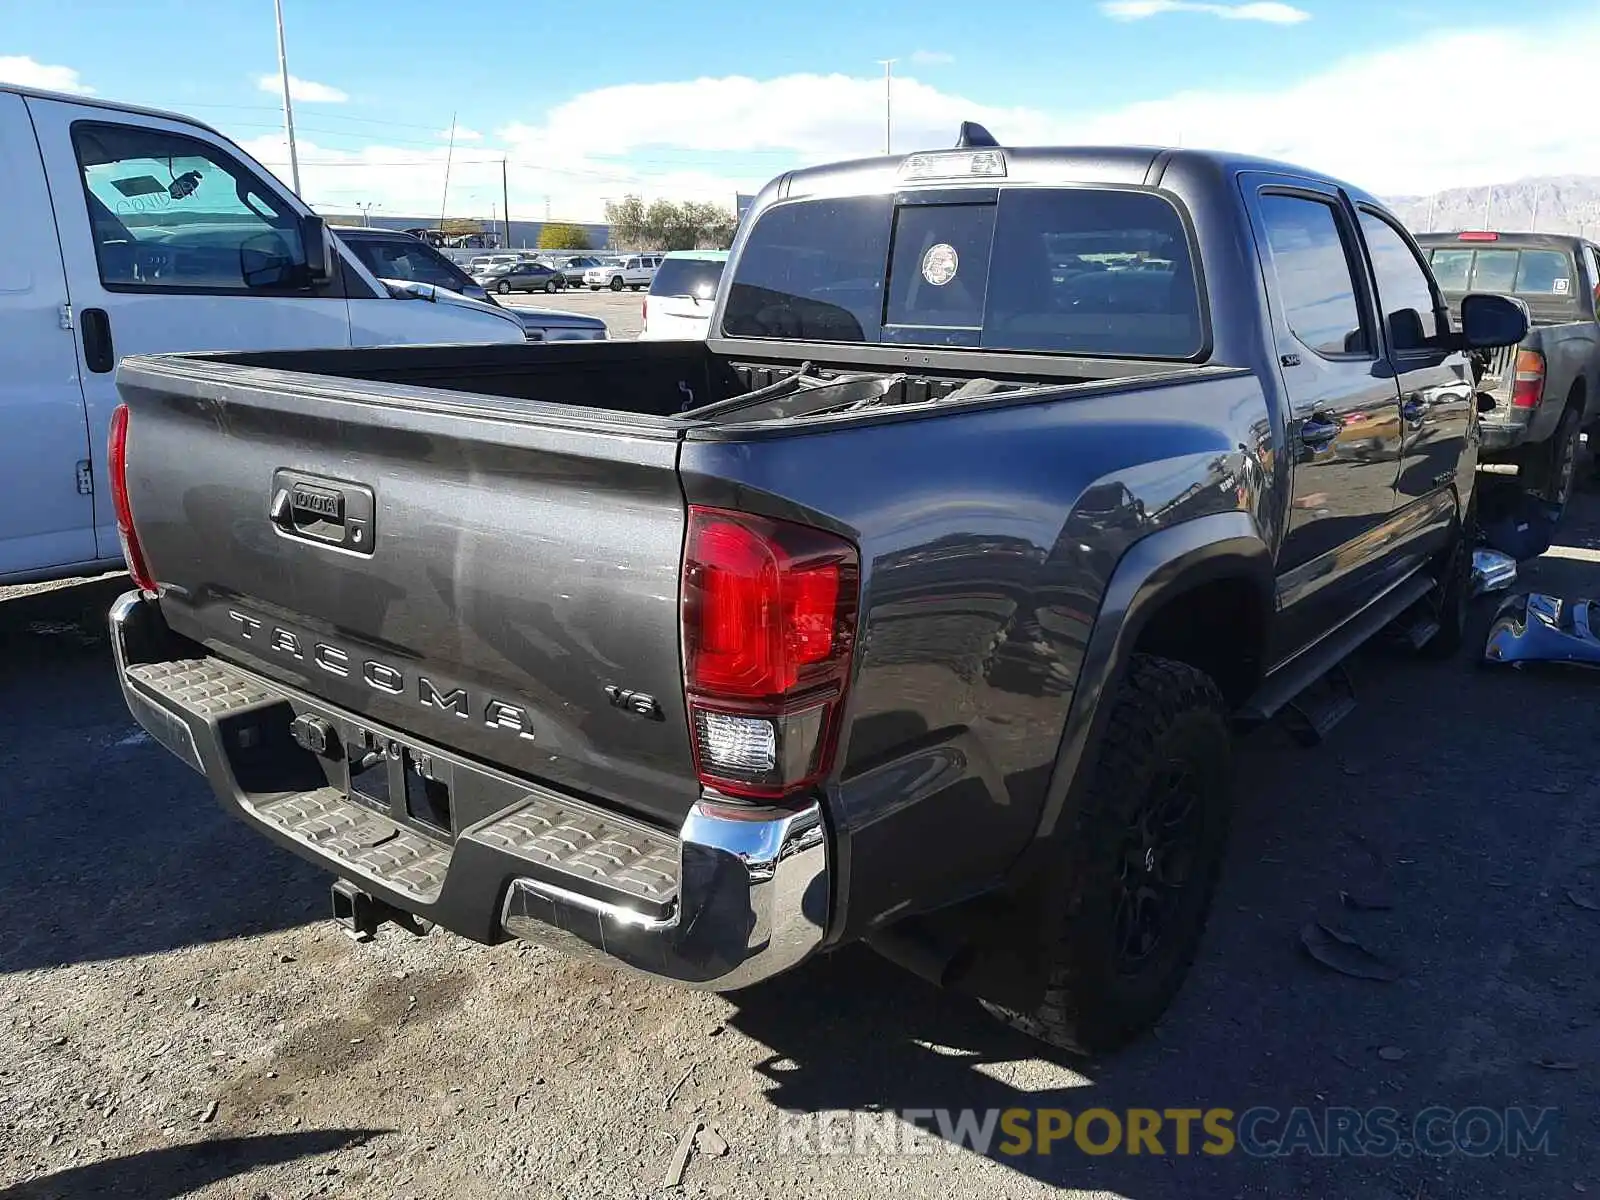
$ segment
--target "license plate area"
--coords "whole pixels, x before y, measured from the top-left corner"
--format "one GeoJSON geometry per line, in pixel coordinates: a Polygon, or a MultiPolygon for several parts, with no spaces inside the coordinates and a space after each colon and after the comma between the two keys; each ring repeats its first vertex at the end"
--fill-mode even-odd
{"type": "Polygon", "coordinates": [[[348,784],[346,794],[354,801],[375,809],[395,820],[434,835],[454,836],[455,828],[453,807],[454,767],[431,754],[375,732],[363,729],[356,731],[347,750],[348,784]]]}

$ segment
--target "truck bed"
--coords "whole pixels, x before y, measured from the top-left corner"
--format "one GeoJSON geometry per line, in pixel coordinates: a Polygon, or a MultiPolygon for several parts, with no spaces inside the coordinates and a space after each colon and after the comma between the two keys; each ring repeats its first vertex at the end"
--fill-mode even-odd
{"type": "Polygon", "coordinates": [[[802,362],[789,358],[734,360],[712,352],[704,341],[606,342],[539,345],[463,345],[203,354],[165,357],[161,369],[171,377],[192,362],[198,379],[236,379],[250,385],[291,387],[304,394],[359,401],[372,396],[398,405],[534,416],[546,404],[568,409],[562,420],[597,423],[605,427],[674,429],[922,405],[955,399],[974,399],[1145,378],[1160,379],[1207,370],[1175,364],[1086,359],[1038,361],[1019,355],[1015,372],[996,373],[992,354],[974,371],[886,370],[848,361],[802,362]],[[616,423],[617,417],[639,417],[644,421],[616,423]],[[353,387],[349,384],[382,384],[382,388],[353,387]]]}

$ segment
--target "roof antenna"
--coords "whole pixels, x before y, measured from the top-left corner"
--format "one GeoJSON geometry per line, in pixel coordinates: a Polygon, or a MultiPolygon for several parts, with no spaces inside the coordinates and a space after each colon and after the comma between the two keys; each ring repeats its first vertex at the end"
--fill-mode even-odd
{"type": "Polygon", "coordinates": [[[999,143],[987,129],[976,122],[964,121],[960,127],[956,148],[989,147],[999,148],[999,143]]]}

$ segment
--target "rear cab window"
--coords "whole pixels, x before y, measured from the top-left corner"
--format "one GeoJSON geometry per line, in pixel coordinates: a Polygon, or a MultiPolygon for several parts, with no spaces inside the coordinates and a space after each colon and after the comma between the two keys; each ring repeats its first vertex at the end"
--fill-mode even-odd
{"type": "Polygon", "coordinates": [[[729,288],[722,329],[726,336],[941,346],[1114,357],[1191,359],[1205,352],[1206,335],[1191,236],[1175,203],[1153,190],[1102,187],[956,189],[883,195],[803,200],[776,205],[761,214],[748,237],[729,288]]]}
{"type": "Polygon", "coordinates": [[[660,263],[650,289],[650,294],[654,296],[689,297],[709,300],[715,296],[725,264],[723,260],[692,258],[663,258],[660,263]]]}
{"type": "Polygon", "coordinates": [[[1577,295],[1573,257],[1562,250],[1506,247],[1487,248],[1435,247],[1428,251],[1431,267],[1442,290],[1454,294],[1478,291],[1533,297],[1567,298],[1577,295]]]}

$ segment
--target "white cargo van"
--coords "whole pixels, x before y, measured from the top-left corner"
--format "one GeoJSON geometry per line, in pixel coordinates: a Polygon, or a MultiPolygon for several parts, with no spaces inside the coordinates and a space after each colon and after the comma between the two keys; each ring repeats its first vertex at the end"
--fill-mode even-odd
{"type": "Polygon", "coordinates": [[[0,84],[0,553],[0,584],[110,570],[122,564],[105,463],[106,433],[117,398],[112,375],[121,355],[186,350],[302,349],[377,344],[524,341],[524,326],[508,311],[466,300],[448,305],[401,298],[328,235],[322,221],[261,166],[218,132],[183,116],[0,84]]]}

